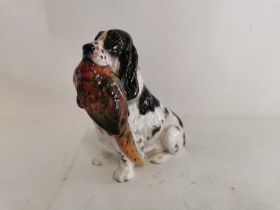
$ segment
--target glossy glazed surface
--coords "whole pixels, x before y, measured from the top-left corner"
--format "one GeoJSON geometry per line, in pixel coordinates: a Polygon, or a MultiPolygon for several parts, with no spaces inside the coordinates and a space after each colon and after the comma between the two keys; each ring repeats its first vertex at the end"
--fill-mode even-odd
{"type": "Polygon", "coordinates": [[[88,114],[97,124],[111,135],[113,135],[122,151],[129,159],[135,163],[141,163],[144,161],[140,158],[131,133],[128,122],[128,108],[124,90],[120,81],[117,76],[113,73],[109,67],[102,67],[95,64],[91,61],[83,59],[75,70],[73,79],[77,92],[77,102],[80,108],[85,109],[88,114]]]}

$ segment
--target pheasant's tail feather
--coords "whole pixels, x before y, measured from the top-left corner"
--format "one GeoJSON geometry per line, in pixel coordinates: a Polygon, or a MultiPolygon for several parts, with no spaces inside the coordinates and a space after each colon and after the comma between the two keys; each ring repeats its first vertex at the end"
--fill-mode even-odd
{"type": "Polygon", "coordinates": [[[142,165],[144,162],[144,160],[139,153],[135,144],[135,142],[132,135],[129,127],[127,125],[126,127],[121,134],[122,135],[116,136],[115,137],[117,142],[120,148],[127,157],[133,162],[138,165],[142,165]]]}

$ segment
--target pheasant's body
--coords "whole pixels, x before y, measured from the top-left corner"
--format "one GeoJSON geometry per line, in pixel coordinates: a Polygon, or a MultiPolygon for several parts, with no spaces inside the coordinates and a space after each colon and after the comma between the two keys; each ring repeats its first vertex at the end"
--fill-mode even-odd
{"type": "Polygon", "coordinates": [[[120,81],[117,76],[113,73],[109,67],[98,66],[89,60],[82,60],[75,70],[73,79],[77,92],[77,102],[80,107],[86,110],[89,116],[102,128],[115,138],[121,150],[129,159],[135,163],[143,163],[143,159],[139,156],[128,122],[128,107],[124,90],[120,81]]]}

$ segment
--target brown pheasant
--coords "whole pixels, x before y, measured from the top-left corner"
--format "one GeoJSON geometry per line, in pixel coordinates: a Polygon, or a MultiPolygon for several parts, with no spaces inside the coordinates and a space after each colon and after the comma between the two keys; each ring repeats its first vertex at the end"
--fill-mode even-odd
{"type": "Polygon", "coordinates": [[[83,59],[75,70],[73,79],[77,92],[77,102],[80,108],[85,109],[89,116],[102,128],[115,138],[122,152],[133,162],[137,164],[141,164],[144,162],[138,152],[128,122],[128,107],[123,87],[118,77],[113,72],[110,67],[104,66],[106,67],[99,66],[87,59],[83,59]]]}

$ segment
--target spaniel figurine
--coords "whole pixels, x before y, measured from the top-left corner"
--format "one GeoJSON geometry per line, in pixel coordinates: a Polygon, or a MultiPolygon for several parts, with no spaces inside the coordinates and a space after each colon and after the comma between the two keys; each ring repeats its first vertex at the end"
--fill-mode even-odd
{"type": "MultiPolygon", "coordinates": [[[[83,46],[83,54],[86,59],[101,67],[109,67],[120,82],[122,86],[121,88],[126,99],[128,108],[127,115],[127,120],[132,137],[132,144],[140,158],[139,160],[146,158],[153,163],[159,164],[165,161],[186,147],[186,137],[181,119],[172,111],[166,107],[153,95],[150,92],[144,83],[138,68],[138,54],[131,37],[127,32],[117,29],[104,31],[99,32],[93,41],[83,46]]],[[[105,150],[97,157],[92,160],[93,165],[103,165],[114,155],[118,157],[120,161],[119,168],[114,172],[113,177],[117,182],[124,182],[129,180],[134,177],[134,165],[138,163],[124,152],[125,150],[119,146],[123,143],[117,144],[113,134],[109,132],[97,123],[97,129],[98,137],[102,145],[105,150]]]]}

